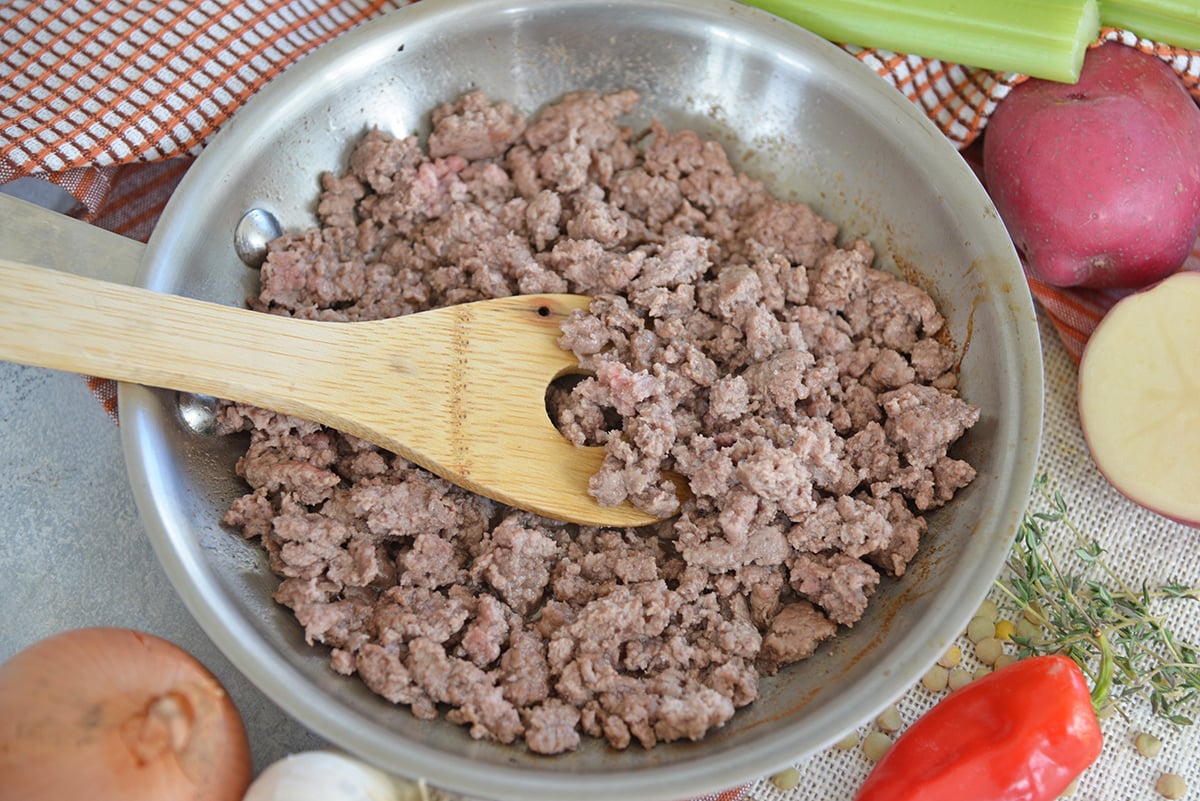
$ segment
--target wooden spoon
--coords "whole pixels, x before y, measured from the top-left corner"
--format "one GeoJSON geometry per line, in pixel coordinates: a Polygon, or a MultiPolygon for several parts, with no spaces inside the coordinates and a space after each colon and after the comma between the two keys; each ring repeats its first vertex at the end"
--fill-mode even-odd
{"type": "Polygon", "coordinates": [[[573,309],[586,309],[590,298],[576,295],[532,295],[469,303],[381,321],[338,323],[293,319],[106,282],[0,259],[0,359],[242,402],[326,425],[384,447],[463,487],[513,506],[557,519],[603,526],[643,526],[657,519],[631,506],[602,507],[587,493],[588,480],[604,460],[603,448],[574,446],[552,425],[545,407],[545,392],[553,379],[579,369],[574,356],[556,345],[562,322],[573,309]]]}

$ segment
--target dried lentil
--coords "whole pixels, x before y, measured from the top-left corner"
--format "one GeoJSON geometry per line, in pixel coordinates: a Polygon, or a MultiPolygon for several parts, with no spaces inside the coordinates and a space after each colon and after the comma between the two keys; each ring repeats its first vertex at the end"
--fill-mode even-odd
{"type": "Polygon", "coordinates": [[[1162,743],[1158,738],[1151,734],[1145,732],[1141,732],[1134,738],[1134,745],[1139,754],[1145,757],[1152,758],[1157,756],[1161,751],[1162,743]]]}
{"type": "Polygon", "coordinates": [[[1180,775],[1169,773],[1164,773],[1159,778],[1155,786],[1156,791],[1162,796],[1173,801],[1181,798],[1187,793],[1187,785],[1185,780],[1180,775]]]}
{"type": "Polygon", "coordinates": [[[794,789],[799,784],[800,778],[800,773],[796,767],[789,767],[776,773],[770,777],[770,781],[773,786],[782,791],[794,789]]]}
{"type": "Polygon", "coordinates": [[[872,731],[865,736],[862,743],[862,749],[865,756],[873,762],[878,762],[886,753],[890,748],[892,744],[891,738],[882,732],[878,731],[872,731]]]}

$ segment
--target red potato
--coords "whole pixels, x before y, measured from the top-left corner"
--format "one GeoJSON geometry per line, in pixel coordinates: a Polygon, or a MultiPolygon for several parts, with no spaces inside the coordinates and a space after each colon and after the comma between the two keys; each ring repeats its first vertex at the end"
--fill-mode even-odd
{"type": "Polygon", "coordinates": [[[1077,85],[1030,79],[1016,86],[998,106],[987,127],[983,145],[984,176],[991,197],[1034,278],[1051,285],[1102,288],[1134,288],[1146,286],[1180,269],[1200,233],[1200,110],[1172,69],[1158,58],[1115,42],[1088,50],[1077,85]]]}
{"type": "Polygon", "coordinates": [[[1079,412],[1084,435],[1096,465],[1113,486],[1133,501],[1171,519],[1200,527],[1200,273],[1184,270],[1143,291],[1125,297],[1106,314],[1090,338],[1081,359],[1078,382],[1079,412]]]}

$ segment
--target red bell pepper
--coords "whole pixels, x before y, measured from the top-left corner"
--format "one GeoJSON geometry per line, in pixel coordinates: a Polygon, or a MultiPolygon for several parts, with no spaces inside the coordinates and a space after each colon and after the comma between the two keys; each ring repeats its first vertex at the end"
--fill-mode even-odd
{"type": "Polygon", "coordinates": [[[1055,798],[1102,753],[1102,736],[1086,679],[1076,663],[1064,655],[1042,655],[1012,663],[953,692],[904,731],[872,771],[856,796],[856,801],[1045,801],[1055,798]]]}

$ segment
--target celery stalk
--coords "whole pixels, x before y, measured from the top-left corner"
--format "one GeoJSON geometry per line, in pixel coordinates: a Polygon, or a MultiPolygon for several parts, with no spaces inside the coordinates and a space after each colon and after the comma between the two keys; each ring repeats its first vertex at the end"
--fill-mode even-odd
{"type": "Polygon", "coordinates": [[[1101,25],[1125,29],[1143,38],[1175,46],[1200,50],[1200,4],[1193,0],[1100,0],[1101,25]]]}
{"type": "Polygon", "coordinates": [[[883,49],[982,68],[1019,73],[1073,84],[1078,78],[1086,48],[1099,36],[1099,8],[1096,0],[743,0],[835,42],[883,49]]]}

